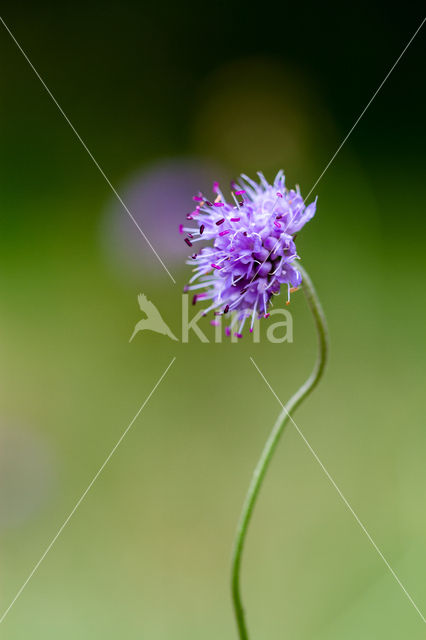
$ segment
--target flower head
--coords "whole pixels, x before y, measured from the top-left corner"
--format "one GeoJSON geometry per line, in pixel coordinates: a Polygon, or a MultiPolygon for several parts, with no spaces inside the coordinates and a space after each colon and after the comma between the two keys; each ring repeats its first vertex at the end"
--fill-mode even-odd
{"type": "Polygon", "coordinates": [[[291,292],[301,284],[302,277],[296,266],[296,262],[299,258],[294,241],[297,233],[314,215],[316,210],[316,200],[306,207],[299,189],[286,190],[283,172],[279,171],[272,185],[268,183],[262,173],[258,172],[260,184],[243,175],[239,184],[233,182],[232,203],[227,203],[217,182],[213,184],[215,196],[213,203],[200,194],[192,198],[196,203],[195,210],[187,215],[187,219],[196,222],[197,228],[180,226],[179,231],[186,234],[184,240],[189,247],[200,241],[210,242],[188,260],[188,264],[195,264],[194,275],[184,290],[206,290],[194,295],[193,303],[202,299],[211,301],[204,314],[214,310],[217,315],[235,312],[233,323],[240,322],[236,336],[241,337],[244,324],[247,318],[251,317],[251,331],[256,316],[267,316],[272,296],[280,293],[282,285],[286,285],[288,304],[291,292]]]}

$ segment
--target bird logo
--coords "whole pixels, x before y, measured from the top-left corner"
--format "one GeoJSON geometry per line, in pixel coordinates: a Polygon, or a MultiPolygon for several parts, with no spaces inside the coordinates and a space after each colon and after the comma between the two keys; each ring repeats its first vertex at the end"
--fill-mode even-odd
{"type": "Polygon", "coordinates": [[[136,324],[132,335],[129,341],[130,343],[139,331],[150,330],[167,336],[173,340],[178,341],[178,339],[164,321],[160,313],[153,303],[147,299],[148,298],[142,293],[138,295],[138,302],[141,310],[147,317],[141,320],[136,324]]]}

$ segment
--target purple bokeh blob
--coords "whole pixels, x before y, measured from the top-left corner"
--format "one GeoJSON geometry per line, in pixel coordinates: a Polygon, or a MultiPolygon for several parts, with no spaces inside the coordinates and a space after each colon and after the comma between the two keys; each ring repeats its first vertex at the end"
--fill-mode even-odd
{"type": "MultiPolygon", "coordinates": [[[[169,269],[180,268],[188,254],[188,248],[178,230],[181,222],[193,208],[192,195],[201,188],[207,193],[211,193],[213,181],[224,177],[225,172],[205,159],[189,158],[179,158],[166,160],[138,171],[117,189],[124,202],[155,249],[169,269]]],[[[147,273],[149,267],[149,277],[168,277],[161,265],[136,226],[117,199],[113,198],[107,207],[101,228],[101,239],[109,262],[113,269],[125,276],[139,277],[147,273]]]]}

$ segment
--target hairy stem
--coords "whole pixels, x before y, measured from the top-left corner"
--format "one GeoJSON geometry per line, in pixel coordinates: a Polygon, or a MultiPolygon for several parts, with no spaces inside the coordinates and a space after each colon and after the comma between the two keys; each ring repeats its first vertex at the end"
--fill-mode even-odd
{"type": "Polygon", "coordinates": [[[290,416],[315,387],[318,383],[323,373],[327,358],[328,348],[327,326],[323,311],[310,277],[302,267],[298,265],[303,277],[302,287],[315,322],[318,338],[318,356],[311,375],[289,400],[283,408],[277,419],[267,440],[259,460],[255,468],[242,510],[237,528],[232,559],[232,593],[234,608],[240,640],[248,640],[248,634],[240,592],[240,572],[242,555],[248,528],[253,512],[257,497],[270,462],[281,436],[290,416]]]}

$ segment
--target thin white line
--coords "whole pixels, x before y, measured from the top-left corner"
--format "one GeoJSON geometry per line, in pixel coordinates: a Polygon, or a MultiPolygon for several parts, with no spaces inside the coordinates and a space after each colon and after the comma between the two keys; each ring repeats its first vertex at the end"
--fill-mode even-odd
{"type": "Polygon", "coordinates": [[[390,572],[401,588],[421,618],[425,624],[426,620],[422,613],[383,554],[373,539],[336,483],[302,432],[286,409],[266,378],[259,368],[251,356],[250,360],[285,412],[315,459],[318,463],[346,506],[349,510],[372,545],[387,567],[390,572]]]}
{"type": "Polygon", "coordinates": [[[176,281],[170,272],[131,212],[95,158],[78,132],[66,114],[25,52],[1,16],[0,20],[14,42],[32,69],[60,112],[99,171],[122,206],[127,213],[154,254],[174,284],[176,284],[176,281]]]}
{"type": "Polygon", "coordinates": [[[43,561],[70,520],[82,502],[113,455],[142,411],[166,375],[176,358],[173,358],[151,391],[129,424],[107,457],[79,499],[70,513],[67,517],[50,543],[17,593],[9,605],[0,618],[0,624],[1,624],[43,561]]]}
{"type": "MultiPolygon", "coordinates": [[[[391,68],[365,107],[353,125],[320,175],[308,193],[303,199],[306,202],[311,194],[326,172],[346,142],[381,89],[391,74],[422,27],[426,19],[425,17],[391,68]]],[[[266,262],[279,244],[280,238],[278,238],[277,242],[266,258],[264,260],[259,267],[248,286],[250,286],[262,267],[266,262]]]]}
{"type": "Polygon", "coordinates": [[[381,83],[357,119],[348,133],[339,146],[334,154],[309,192],[304,199],[307,200],[332,163],[350,136],[381,89],[415,38],[426,20],[426,16],[410,39],[397,59],[394,63],[381,83]]]}

